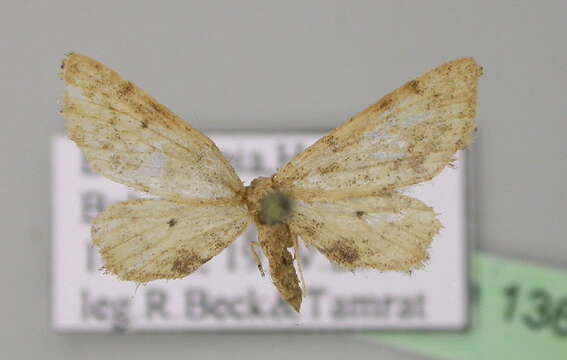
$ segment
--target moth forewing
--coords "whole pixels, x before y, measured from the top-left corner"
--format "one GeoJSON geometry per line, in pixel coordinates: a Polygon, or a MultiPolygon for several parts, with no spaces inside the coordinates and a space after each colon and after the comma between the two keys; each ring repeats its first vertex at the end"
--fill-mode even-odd
{"type": "Polygon", "coordinates": [[[478,80],[482,70],[470,57],[447,63],[402,86],[331,132],[286,164],[274,177],[275,183],[284,188],[295,197],[307,200],[359,196],[383,193],[429,180],[439,173],[452,159],[456,151],[464,148],[470,141],[475,128],[474,122],[478,80]]]}
{"type": "Polygon", "coordinates": [[[232,198],[244,192],[244,187],[237,174],[212,141],[160,104],[134,84],[121,78],[117,73],[95,60],[76,54],[69,54],[63,63],[61,75],[67,87],[62,112],[66,119],[69,137],[76,142],[95,171],[115,181],[164,198],[173,199],[203,199],[232,198]]]}

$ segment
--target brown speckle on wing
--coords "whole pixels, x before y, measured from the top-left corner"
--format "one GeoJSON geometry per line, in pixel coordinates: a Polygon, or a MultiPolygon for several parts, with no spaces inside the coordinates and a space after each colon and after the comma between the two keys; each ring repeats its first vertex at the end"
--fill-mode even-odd
{"type": "Polygon", "coordinates": [[[470,143],[475,127],[474,121],[477,96],[477,85],[482,69],[470,57],[453,61],[436,68],[387,95],[328,134],[294,158],[273,177],[275,184],[289,193],[295,198],[307,201],[319,199],[336,199],[385,193],[429,180],[441,172],[452,160],[456,151],[463,149],[470,143]]]}
{"type": "Polygon", "coordinates": [[[100,250],[105,269],[122,279],[143,283],[158,279],[173,279],[187,276],[232,243],[251,221],[245,205],[225,204],[211,204],[196,202],[175,202],[164,200],[132,200],[113,205],[98,216],[94,222],[91,233],[93,242],[100,250]]]}
{"type": "Polygon", "coordinates": [[[332,262],[349,270],[370,268],[381,270],[407,271],[422,267],[428,256],[428,248],[433,238],[439,231],[441,226],[432,209],[416,199],[393,192],[376,196],[358,197],[349,199],[308,202],[298,202],[293,216],[288,223],[292,233],[297,234],[309,245],[314,246],[332,262]]]}
{"type": "Polygon", "coordinates": [[[66,118],[69,137],[79,146],[94,170],[112,180],[166,199],[202,199],[241,198],[244,188],[235,171],[211,140],[195,129],[130,81],[124,80],[119,74],[95,60],[78,54],[69,54],[62,64],[61,76],[68,88],[64,96],[62,114],[66,118]]]}

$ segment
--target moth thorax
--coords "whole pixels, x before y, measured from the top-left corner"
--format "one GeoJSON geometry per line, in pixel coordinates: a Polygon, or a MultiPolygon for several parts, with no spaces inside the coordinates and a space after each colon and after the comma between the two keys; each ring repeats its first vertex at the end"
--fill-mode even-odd
{"type": "Polygon", "coordinates": [[[287,195],[280,191],[276,190],[268,193],[260,202],[260,211],[259,215],[260,219],[263,224],[272,225],[285,222],[290,216],[292,212],[292,201],[287,195]]]}
{"type": "Polygon", "coordinates": [[[250,211],[255,215],[258,222],[262,224],[271,225],[282,223],[286,221],[291,215],[293,208],[293,203],[291,199],[285,192],[280,190],[273,182],[271,178],[260,177],[253,180],[246,190],[246,202],[250,211]]]}

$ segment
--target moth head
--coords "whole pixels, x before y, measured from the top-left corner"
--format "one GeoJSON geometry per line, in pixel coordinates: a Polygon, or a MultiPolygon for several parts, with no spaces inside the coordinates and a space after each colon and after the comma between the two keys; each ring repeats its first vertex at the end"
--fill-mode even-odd
{"type": "Polygon", "coordinates": [[[259,215],[260,219],[263,224],[272,225],[285,222],[291,216],[293,204],[290,198],[284,193],[275,189],[274,191],[270,192],[263,197],[260,202],[260,211],[259,215]]]}

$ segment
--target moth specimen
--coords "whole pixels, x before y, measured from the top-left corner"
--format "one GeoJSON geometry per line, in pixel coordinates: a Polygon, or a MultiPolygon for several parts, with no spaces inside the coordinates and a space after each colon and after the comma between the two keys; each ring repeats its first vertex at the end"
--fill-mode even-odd
{"type": "Polygon", "coordinates": [[[318,250],[333,263],[350,270],[369,268],[380,270],[408,271],[422,266],[428,255],[428,247],[441,226],[432,208],[417,199],[401,194],[398,190],[432,179],[453,161],[455,152],[464,148],[470,143],[475,127],[474,123],[478,82],[482,69],[470,58],[459,59],[445,64],[404,85],[329,133],[290,161],[269,178],[258,178],[246,187],[213,142],[135,85],[101,63],[82,55],[68,54],[62,65],[61,76],[66,85],[62,113],[66,119],[69,137],[78,145],[94,170],[112,180],[153,195],[159,199],[131,200],[112,205],[97,217],[92,226],[92,241],[100,250],[105,269],[121,279],[144,283],[157,279],[173,279],[187,276],[227,247],[253,222],[257,227],[260,247],[268,261],[271,278],[280,294],[295,310],[299,311],[303,295],[296,269],[299,239],[318,250]]]}

